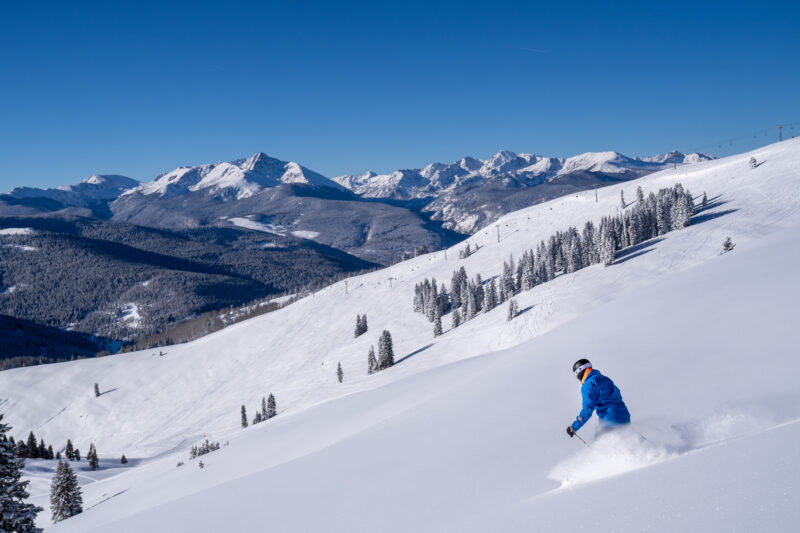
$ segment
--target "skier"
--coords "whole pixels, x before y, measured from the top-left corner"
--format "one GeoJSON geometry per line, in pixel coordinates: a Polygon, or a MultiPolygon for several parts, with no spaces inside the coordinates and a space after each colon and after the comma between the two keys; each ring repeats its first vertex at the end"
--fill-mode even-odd
{"type": "Polygon", "coordinates": [[[571,438],[586,423],[596,409],[600,424],[595,437],[612,430],[630,424],[630,414],[622,398],[621,393],[611,379],[603,375],[598,371],[593,369],[589,359],[579,359],[573,366],[573,371],[581,384],[582,408],[576,419],[567,429],[567,433],[571,438]]]}

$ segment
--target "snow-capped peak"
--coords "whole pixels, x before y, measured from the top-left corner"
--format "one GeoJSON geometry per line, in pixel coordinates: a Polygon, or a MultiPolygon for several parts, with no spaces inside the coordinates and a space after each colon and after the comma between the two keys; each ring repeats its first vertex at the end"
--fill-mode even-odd
{"type": "Polygon", "coordinates": [[[341,185],[294,162],[285,162],[268,156],[261,151],[248,158],[191,167],[181,167],[171,172],[161,175],[151,182],[143,184],[125,194],[158,195],[162,197],[172,197],[182,195],[190,192],[205,191],[211,194],[220,194],[237,199],[247,198],[267,188],[275,187],[282,184],[303,184],[340,189],[344,189],[341,185]]]}

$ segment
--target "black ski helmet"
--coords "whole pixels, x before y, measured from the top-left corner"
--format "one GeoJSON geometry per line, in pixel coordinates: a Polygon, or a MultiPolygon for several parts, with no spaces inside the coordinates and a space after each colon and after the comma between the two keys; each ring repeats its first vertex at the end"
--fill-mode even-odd
{"type": "Polygon", "coordinates": [[[591,368],[592,366],[591,362],[587,359],[583,358],[585,359],[580,359],[574,363],[573,367],[573,371],[579,381],[582,379],[587,369],[591,368]]]}

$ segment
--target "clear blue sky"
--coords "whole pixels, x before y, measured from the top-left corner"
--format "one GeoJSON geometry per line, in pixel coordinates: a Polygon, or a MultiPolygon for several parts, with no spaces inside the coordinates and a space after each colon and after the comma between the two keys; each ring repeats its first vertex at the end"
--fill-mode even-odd
{"type": "Polygon", "coordinates": [[[500,148],[546,155],[567,156],[586,151],[616,150],[631,156],[681,149],[728,153],[765,141],[752,138],[752,132],[783,122],[800,121],[800,2],[722,3],[654,3],[498,2],[296,2],[198,2],[185,3],[3,2],[0,6],[0,191],[20,185],[51,186],[76,182],[94,173],[116,173],[147,180],[178,166],[234,159],[260,151],[285,160],[293,160],[329,176],[369,170],[388,171],[473,155],[486,158],[500,148]],[[747,137],[725,147],[710,143],[743,135],[747,137]]]}

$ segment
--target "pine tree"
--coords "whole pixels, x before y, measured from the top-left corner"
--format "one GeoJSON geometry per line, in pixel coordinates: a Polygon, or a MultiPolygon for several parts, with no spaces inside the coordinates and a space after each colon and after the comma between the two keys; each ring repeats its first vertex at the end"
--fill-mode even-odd
{"type": "Polygon", "coordinates": [[[124,454],[121,456],[120,463],[122,464],[126,464],[129,462],[124,454]]]}
{"type": "Polygon", "coordinates": [[[493,277],[484,292],[483,310],[487,313],[495,308],[496,302],[496,285],[495,280],[493,277]]]}
{"type": "Polygon", "coordinates": [[[56,523],[78,514],[82,512],[82,499],[81,490],[78,484],[76,475],[67,462],[59,461],[56,471],[51,484],[50,501],[52,517],[52,521],[56,523]]]}
{"type": "Polygon", "coordinates": [[[442,328],[441,317],[437,310],[437,312],[434,321],[434,326],[433,331],[434,337],[438,337],[438,336],[442,335],[442,328]]]}
{"type": "Polygon", "coordinates": [[[87,454],[87,460],[89,464],[91,470],[96,471],[99,465],[99,461],[96,450],[95,445],[91,442],[89,451],[87,454]]]}
{"type": "Polygon", "coordinates": [[[362,331],[361,315],[357,315],[356,323],[355,327],[354,336],[356,338],[360,336],[362,332],[361,329],[362,331]]]}
{"type": "Polygon", "coordinates": [[[100,395],[99,387],[98,383],[95,383],[94,386],[94,391],[95,397],[99,397],[100,395]]]}
{"type": "Polygon", "coordinates": [[[458,309],[454,309],[452,312],[452,328],[456,328],[461,324],[461,320],[460,313],[458,309]]]}
{"type": "Polygon", "coordinates": [[[626,207],[626,203],[624,197],[624,191],[620,189],[620,193],[621,209],[623,209],[623,211],[626,207]]]}
{"type": "Polygon", "coordinates": [[[71,461],[76,459],[75,458],[75,457],[73,445],[69,439],[68,440],[66,445],[65,454],[66,458],[71,461]]]}
{"type": "Polygon", "coordinates": [[[245,405],[241,405],[241,427],[244,428],[248,427],[248,422],[247,418],[245,405]]]}
{"type": "Polygon", "coordinates": [[[340,361],[337,366],[337,378],[339,383],[342,383],[344,376],[340,361]]]}
{"type": "Polygon", "coordinates": [[[510,321],[514,319],[518,314],[518,306],[516,300],[512,298],[509,301],[507,320],[510,321]]]}
{"type": "Polygon", "coordinates": [[[270,393],[267,400],[267,414],[266,419],[270,419],[276,416],[277,412],[275,396],[271,393],[270,393]]]}
{"type": "Polygon", "coordinates": [[[636,194],[637,196],[637,201],[639,205],[643,204],[645,200],[643,192],[641,186],[639,186],[638,185],[636,194]]]}
{"type": "Polygon", "coordinates": [[[728,252],[733,250],[735,246],[733,242],[730,237],[727,237],[723,243],[721,255],[728,252]]]}
{"type": "Polygon", "coordinates": [[[362,316],[361,321],[361,325],[362,327],[361,332],[362,334],[367,332],[368,330],[367,314],[365,312],[362,316]]]}
{"type": "Polygon", "coordinates": [[[701,202],[702,207],[705,208],[707,207],[708,203],[707,195],[705,191],[703,194],[703,196],[701,202]]]}
{"type": "Polygon", "coordinates": [[[53,460],[54,458],[54,449],[53,451],[52,445],[49,445],[47,449],[47,457],[45,457],[49,460],[53,460]]]}
{"type": "Polygon", "coordinates": [[[24,459],[15,456],[14,444],[5,438],[6,433],[12,428],[2,423],[3,414],[0,414],[0,531],[18,533],[41,533],[42,530],[35,526],[36,515],[44,509],[24,502],[29,496],[27,489],[29,481],[20,481],[22,470],[24,466],[24,459]]]}
{"type": "Polygon", "coordinates": [[[263,395],[262,397],[261,408],[261,413],[260,411],[262,421],[267,419],[267,406],[266,399],[263,395]]]}
{"type": "MultiPolygon", "coordinates": [[[[379,340],[378,361],[378,370],[384,370],[394,365],[394,360],[393,345],[391,335],[388,330],[383,330],[383,331],[379,340]]],[[[473,298],[473,304],[474,302],[474,296],[473,298]]]]}
{"type": "Polygon", "coordinates": [[[27,456],[30,458],[36,458],[38,453],[38,447],[37,440],[32,430],[29,434],[26,444],[27,456]]]}
{"type": "Polygon", "coordinates": [[[378,364],[375,355],[374,346],[371,345],[369,349],[368,358],[368,375],[373,374],[378,371],[378,364]]]}
{"type": "Polygon", "coordinates": [[[74,455],[76,461],[81,461],[81,454],[79,449],[77,448],[75,448],[74,455]]]}

